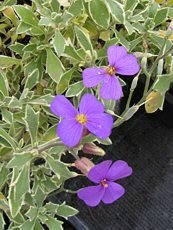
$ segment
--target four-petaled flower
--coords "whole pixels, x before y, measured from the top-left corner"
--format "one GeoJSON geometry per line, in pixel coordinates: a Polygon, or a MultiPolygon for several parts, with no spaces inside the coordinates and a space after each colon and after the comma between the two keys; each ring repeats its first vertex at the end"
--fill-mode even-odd
{"type": "Polygon", "coordinates": [[[88,130],[96,136],[102,139],[106,139],[111,133],[113,123],[113,119],[111,115],[104,113],[104,108],[103,104],[96,99],[93,95],[89,94],[85,94],[82,98],[79,105],[79,111],[75,108],[73,106],[63,95],[57,95],[53,100],[50,107],[52,112],[56,115],[63,118],[58,125],[57,129],[57,133],[60,138],[64,144],[70,147],[74,147],[75,145],[79,144],[80,140],[81,140],[84,129],[88,130]]]}
{"type": "Polygon", "coordinates": [[[127,54],[127,51],[125,47],[121,46],[115,46],[113,45],[108,48],[107,52],[109,64],[107,67],[97,67],[87,68],[83,71],[82,76],[83,74],[83,83],[85,87],[92,87],[96,86],[100,83],[101,85],[100,94],[102,98],[108,100],[108,99],[112,100],[116,100],[121,98],[123,94],[121,85],[118,78],[117,78],[116,74],[125,75],[132,75],[136,74],[139,70],[139,65],[137,61],[137,58],[132,54],[127,54]]]}
{"type": "Polygon", "coordinates": [[[89,186],[79,190],[78,195],[78,197],[84,201],[87,205],[93,207],[99,204],[101,200],[106,204],[109,204],[120,198],[125,192],[125,189],[120,185],[114,182],[116,180],[126,177],[130,176],[132,173],[132,168],[128,166],[128,165],[125,161],[119,160],[115,162],[114,161],[113,165],[111,160],[106,160],[92,167],[87,176],[91,181],[98,184],[99,185],[93,186],[89,186]]]}

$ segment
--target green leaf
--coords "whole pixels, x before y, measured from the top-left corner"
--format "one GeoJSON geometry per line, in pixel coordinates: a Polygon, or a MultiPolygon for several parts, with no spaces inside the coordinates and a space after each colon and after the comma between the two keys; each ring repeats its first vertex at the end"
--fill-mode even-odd
{"type": "Polygon", "coordinates": [[[53,11],[58,13],[60,10],[60,3],[56,0],[52,0],[51,2],[51,6],[53,10],[53,11]]]}
{"type": "Polygon", "coordinates": [[[71,174],[66,165],[58,160],[56,160],[52,157],[48,155],[46,156],[46,160],[49,165],[49,166],[54,173],[56,174],[59,179],[62,177],[66,178],[70,178],[71,176],[71,174]]]}
{"type": "Polygon", "coordinates": [[[0,141],[1,145],[9,147],[11,146],[13,149],[14,151],[17,147],[17,143],[16,142],[4,129],[0,128],[0,141]]]}
{"type": "MultiPolygon", "coordinates": [[[[162,46],[164,42],[164,38],[156,36],[155,34],[150,34],[150,37],[151,41],[153,44],[154,45],[160,49],[161,49],[162,46]]],[[[169,40],[167,40],[166,42],[166,46],[165,53],[166,51],[167,50],[172,46],[172,42],[169,40]]]]}
{"type": "Polygon", "coordinates": [[[61,216],[65,218],[76,215],[78,213],[78,209],[77,211],[76,209],[65,204],[65,201],[63,204],[59,205],[58,209],[57,210],[57,215],[61,216]]]}
{"type": "Polygon", "coordinates": [[[105,145],[111,145],[112,143],[111,139],[109,138],[103,139],[97,138],[97,142],[102,144],[105,145]]]}
{"type": "Polygon", "coordinates": [[[47,216],[47,221],[45,222],[49,229],[50,230],[56,230],[54,229],[59,230],[63,230],[62,226],[63,222],[60,221],[55,219],[55,218],[52,217],[47,215],[46,218],[47,216]]]}
{"type": "Polygon", "coordinates": [[[34,13],[29,9],[25,7],[27,6],[17,5],[12,7],[14,8],[14,9],[20,18],[22,22],[26,23],[27,24],[32,26],[36,26],[38,24],[38,20],[34,13]]]}
{"type": "Polygon", "coordinates": [[[6,229],[4,228],[5,226],[5,222],[3,216],[3,214],[0,210],[0,229],[6,229]]]}
{"type": "Polygon", "coordinates": [[[70,12],[66,11],[65,10],[64,14],[63,14],[61,19],[63,20],[63,23],[67,26],[72,18],[74,17],[70,12]]]}
{"type": "Polygon", "coordinates": [[[14,65],[20,65],[21,64],[21,60],[19,59],[17,59],[15,58],[2,55],[0,55],[0,68],[5,68],[12,67],[14,65]]]}
{"type": "Polygon", "coordinates": [[[49,202],[47,203],[45,203],[47,204],[43,207],[47,209],[45,210],[49,213],[56,214],[57,212],[57,210],[59,206],[59,204],[56,204],[49,202]]]}
{"type": "Polygon", "coordinates": [[[139,2],[139,0],[134,0],[136,1],[132,0],[126,0],[125,3],[125,11],[129,11],[128,10],[132,12],[133,12],[134,8],[135,9],[139,2]]]}
{"type": "Polygon", "coordinates": [[[6,198],[3,194],[3,193],[0,192],[0,210],[3,209],[1,210],[7,211],[9,208],[8,203],[6,198]]]}
{"type": "Polygon", "coordinates": [[[38,219],[36,219],[35,222],[35,224],[34,228],[35,226],[34,230],[44,230],[43,226],[41,225],[38,219]]]}
{"type": "Polygon", "coordinates": [[[52,27],[56,26],[55,25],[55,23],[53,22],[51,17],[49,16],[47,17],[41,17],[40,22],[39,20],[39,25],[47,26],[52,27]]]}
{"type": "Polygon", "coordinates": [[[135,105],[131,107],[130,107],[126,113],[124,114],[123,118],[126,122],[128,120],[138,111],[139,107],[140,106],[135,105]]]}
{"type": "Polygon", "coordinates": [[[15,185],[14,190],[15,200],[17,201],[21,199],[26,193],[30,191],[30,164],[28,163],[26,163],[23,167],[19,173],[19,174],[14,183],[15,185]]]}
{"type": "Polygon", "coordinates": [[[44,95],[40,97],[41,96],[35,97],[34,97],[28,102],[31,104],[40,105],[49,107],[52,100],[53,100],[53,96],[49,94],[45,95],[44,95]]]}
{"type": "Polygon", "coordinates": [[[37,142],[37,135],[39,124],[39,112],[35,112],[31,106],[29,105],[26,106],[25,115],[24,122],[25,122],[27,129],[28,133],[29,132],[31,139],[32,146],[35,146],[37,142]]]}
{"type": "Polygon", "coordinates": [[[57,94],[61,94],[68,88],[70,80],[71,80],[72,75],[74,72],[76,68],[74,68],[76,67],[72,68],[63,74],[60,81],[57,85],[57,90],[56,88],[57,94]]]}
{"type": "Polygon", "coordinates": [[[90,50],[92,54],[93,51],[93,48],[90,40],[89,35],[80,28],[76,26],[75,27],[75,31],[77,39],[80,45],[85,51],[90,50]]]}
{"type": "Polygon", "coordinates": [[[61,62],[57,56],[51,51],[53,50],[48,49],[47,52],[46,67],[46,71],[53,80],[58,83],[60,81],[61,77],[64,72],[64,68],[61,62]]]}
{"type": "Polygon", "coordinates": [[[0,72],[0,94],[1,92],[4,97],[7,96],[9,96],[8,89],[9,91],[9,87],[7,79],[5,76],[5,74],[0,72]]]}
{"type": "MultiPolygon", "coordinates": [[[[117,22],[124,24],[125,18],[125,11],[124,13],[123,5],[118,2],[119,1],[113,0],[108,0],[106,1],[110,11],[113,17],[114,17],[117,22]]],[[[103,18],[100,19],[103,21],[103,18]]]]}
{"type": "Polygon", "coordinates": [[[2,163],[0,166],[0,176],[1,174],[0,179],[0,191],[1,191],[4,185],[7,181],[8,180],[8,176],[9,170],[7,168],[5,163],[2,163]]]}
{"type": "Polygon", "coordinates": [[[84,86],[82,81],[80,81],[75,83],[71,85],[70,85],[66,93],[66,97],[68,97],[79,96],[82,92],[84,90],[84,86]]]}
{"type": "Polygon", "coordinates": [[[26,152],[22,154],[15,154],[8,164],[7,167],[8,168],[12,168],[17,167],[19,169],[23,167],[23,165],[24,165],[28,162],[30,162],[33,158],[33,156],[31,152],[27,153],[26,152]]]}
{"type": "Polygon", "coordinates": [[[142,37],[141,35],[140,37],[139,37],[135,39],[130,42],[130,50],[128,51],[133,51],[133,49],[135,49],[138,44],[141,43],[142,39],[141,41],[142,37]]]}
{"type": "Polygon", "coordinates": [[[11,183],[9,187],[9,204],[10,212],[13,218],[17,216],[20,211],[23,201],[23,198],[20,199],[16,201],[15,199],[15,195],[14,188],[15,190],[14,184],[13,184],[17,177],[19,173],[17,168],[14,168],[13,170],[11,183]]]}
{"type": "Polygon", "coordinates": [[[56,131],[57,125],[57,124],[52,126],[48,129],[47,129],[45,133],[44,133],[42,137],[42,141],[46,142],[51,140],[57,137],[56,131]]]}
{"type": "Polygon", "coordinates": [[[157,26],[161,24],[163,22],[167,20],[168,10],[168,8],[161,8],[163,9],[159,9],[156,14],[154,18],[155,27],[156,26],[157,26]]]}
{"type": "Polygon", "coordinates": [[[5,104],[8,108],[13,109],[17,108],[15,109],[21,109],[22,107],[22,102],[17,99],[17,98],[13,96],[11,97],[6,97],[5,100],[5,104]]]}
{"type": "Polygon", "coordinates": [[[31,29],[31,26],[23,22],[20,22],[17,28],[16,32],[17,34],[21,34],[25,33],[31,29]]]}
{"type": "Polygon", "coordinates": [[[44,31],[42,27],[34,26],[33,26],[30,31],[31,35],[43,35],[44,33],[44,31]]]}
{"type": "Polygon", "coordinates": [[[72,45],[68,45],[67,47],[66,45],[64,52],[62,56],[69,57],[78,61],[82,61],[83,59],[82,58],[75,49],[72,45]]]}
{"type": "Polygon", "coordinates": [[[32,221],[37,217],[38,213],[38,208],[33,206],[30,206],[29,210],[24,214],[29,218],[30,221],[32,221]]]}
{"type": "Polygon", "coordinates": [[[90,134],[88,135],[83,137],[81,143],[83,144],[84,143],[88,143],[96,141],[97,139],[94,135],[90,134]]]}
{"type": "Polygon", "coordinates": [[[119,40],[119,43],[126,47],[128,50],[130,47],[130,42],[127,41],[127,40],[121,32],[115,31],[116,35],[119,40]]]}
{"type": "Polygon", "coordinates": [[[114,100],[102,100],[104,106],[106,110],[110,110],[114,111],[115,109],[116,101],[114,100]]]}
{"type": "Polygon", "coordinates": [[[131,35],[134,31],[134,29],[132,25],[126,20],[124,24],[125,27],[129,35],[131,35]]]}
{"type": "Polygon", "coordinates": [[[163,94],[167,91],[169,90],[170,86],[170,85],[173,81],[173,74],[166,74],[158,76],[158,78],[153,86],[153,89],[161,93],[162,94],[163,94]]]}
{"type": "Polygon", "coordinates": [[[44,201],[47,196],[47,192],[46,194],[40,186],[37,186],[35,193],[34,192],[33,197],[35,201],[35,202],[39,208],[40,207],[42,206],[44,201]]]}
{"type": "Polygon", "coordinates": [[[35,220],[32,221],[28,220],[24,222],[20,227],[21,230],[34,230],[35,222],[35,220]]]}
{"type": "Polygon", "coordinates": [[[106,5],[102,0],[98,0],[96,1],[90,1],[88,5],[89,9],[89,12],[91,17],[95,23],[101,27],[102,27],[106,29],[108,28],[110,20],[110,15],[106,5]]]}
{"type": "Polygon", "coordinates": [[[64,38],[61,33],[60,31],[56,31],[55,36],[53,40],[53,46],[57,55],[59,56],[57,57],[62,56],[60,55],[64,52],[65,46],[65,42],[64,38]]]}
{"type": "Polygon", "coordinates": [[[23,51],[26,52],[31,52],[31,53],[36,51],[37,45],[33,43],[29,43],[28,45],[24,46],[23,51]]]}
{"type": "Polygon", "coordinates": [[[72,14],[76,16],[80,15],[83,11],[84,10],[83,1],[81,0],[75,0],[77,1],[73,1],[68,11],[72,14]]]}
{"type": "Polygon", "coordinates": [[[23,49],[25,46],[23,44],[19,43],[16,42],[16,43],[9,46],[9,49],[13,51],[14,52],[15,52],[21,56],[23,55],[23,49]]]}
{"type": "Polygon", "coordinates": [[[27,87],[29,90],[33,88],[38,82],[39,78],[39,73],[38,69],[36,69],[31,73],[30,73],[26,80],[25,86],[25,90],[27,87]]]}

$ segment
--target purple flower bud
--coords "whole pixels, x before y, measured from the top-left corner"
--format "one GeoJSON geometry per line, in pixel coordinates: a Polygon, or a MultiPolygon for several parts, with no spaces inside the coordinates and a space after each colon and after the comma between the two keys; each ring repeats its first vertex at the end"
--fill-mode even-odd
{"type": "Polygon", "coordinates": [[[86,153],[91,154],[99,156],[104,156],[105,155],[105,151],[101,148],[97,146],[93,143],[85,143],[82,150],[85,154],[86,153]]]}
{"type": "Polygon", "coordinates": [[[80,170],[83,174],[87,175],[89,171],[90,171],[93,166],[94,168],[94,163],[87,158],[86,157],[82,157],[81,159],[75,161],[75,167],[80,170]]]}

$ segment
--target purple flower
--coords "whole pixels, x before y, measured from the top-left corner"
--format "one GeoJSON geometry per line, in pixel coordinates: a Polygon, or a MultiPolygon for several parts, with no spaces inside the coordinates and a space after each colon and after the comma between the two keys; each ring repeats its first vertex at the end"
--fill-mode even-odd
{"type": "Polygon", "coordinates": [[[111,115],[104,113],[104,108],[103,104],[96,99],[93,95],[89,94],[85,94],[82,98],[79,105],[79,111],[75,108],[73,106],[63,95],[59,95],[55,96],[55,97],[51,103],[50,108],[54,114],[63,118],[60,122],[57,128],[57,133],[60,138],[64,144],[70,147],[73,147],[79,143],[82,137],[84,130],[87,129],[96,136],[102,139],[106,139],[111,133],[113,123],[113,119],[111,115]]]}
{"type": "Polygon", "coordinates": [[[87,176],[91,181],[98,184],[99,185],[86,187],[80,190],[79,191],[77,195],[81,199],[89,206],[93,207],[99,204],[101,200],[106,204],[110,204],[118,199],[125,193],[125,189],[120,185],[114,182],[116,180],[126,177],[130,176],[132,173],[132,168],[128,166],[128,165],[125,161],[119,160],[115,162],[114,161],[113,165],[111,160],[107,160],[105,161],[100,163],[91,168],[87,176]]]}
{"type": "Polygon", "coordinates": [[[121,85],[118,78],[117,78],[116,74],[125,75],[132,75],[136,74],[139,70],[139,65],[137,61],[137,58],[132,54],[127,54],[127,51],[125,47],[121,46],[115,46],[113,45],[108,48],[107,52],[109,64],[107,67],[98,67],[88,68],[84,70],[82,74],[83,76],[83,83],[85,87],[92,87],[97,86],[100,82],[101,84],[100,94],[103,99],[118,100],[123,94],[121,85]]]}

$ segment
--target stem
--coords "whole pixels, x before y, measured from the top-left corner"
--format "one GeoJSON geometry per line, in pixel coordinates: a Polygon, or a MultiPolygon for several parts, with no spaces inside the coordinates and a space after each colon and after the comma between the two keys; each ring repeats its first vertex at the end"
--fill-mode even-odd
{"type": "Polygon", "coordinates": [[[71,151],[69,151],[72,156],[77,160],[80,160],[79,156],[71,149],[69,150],[71,151]]]}
{"type": "Polygon", "coordinates": [[[157,66],[159,60],[166,56],[168,53],[172,51],[173,47],[173,45],[164,55],[163,53],[166,47],[166,43],[168,36],[166,36],[163,43],[157,58],[156,59],[153,64],[149,72],[149,73],[146,74],[146,71],[145,73],[147,78],[146,77],[146,81],[144,90],[143,97],[146,97],[146,93],[147,94],[150,83],[150,80],[152,75],[154,71],[157,66]]]}
{"type": "MultiPolygon", "coordinates": [[[[133,81],[130,89],[130,91],[129,96],[127,101],[124,113],[129,109],[132,97],[135,89],[137,85],[137,81],[135,84],[135,86],[133,86],[133,81]]],[[[141,73],[142,70],[140,70],[137,75],[134,79],[135,79],[136,77],[138,82],[138,78],[141,73]]]]}
{"type": "Polygon", "coordinates": [[[29,151],[27,152],[34,150],[40,151],[41,149],[41,152],[44,151],[44,147],[46,149],[53,147],[52,144],[54,145],[56,142],[56,146],[59,145],[57,146],[63,145],[61,141],[59,141],[59,138],[56,138],[50,141],[45,144],[46,143],[36,146],[38,147],[33,147],[29,146],[25,147],[19,151],[17,152],[20,153],[21,153],[25,151],[25,152],[29,151]]]}
{"type": "Polygon", "coordinates": [[[48,195],[51,196],[56,195],[62,192],[68,192],[66,193],[76,194],[78,191],[79,190],[75,191],[67,189],[66,190],[63,186],[65,185],[63,184],[59,189],[54,191],[50,194],[48,195]]]}
{"type": "MultiPolygon", "coordinates": [[[[167,35],[164,40],[163,44],[158,55],[158,56],[154,62],[149,72],[150,77],[151,76],[157,65],[159,60],[162,59],[164,49],[165,49],[167,39],[167,35]]],[[[166,53],[163,55],[166,55],[167,51],[166,53]]]]}
{"type": "Polygon", "coordinates": [[[46,150],[56,146],[62,146],[64,145],[60,142],[56,142],[58,143],[53,143],[48,145],[44,147],[38,147],[37,149],[39,153],[40,153],[46,150]]]}

